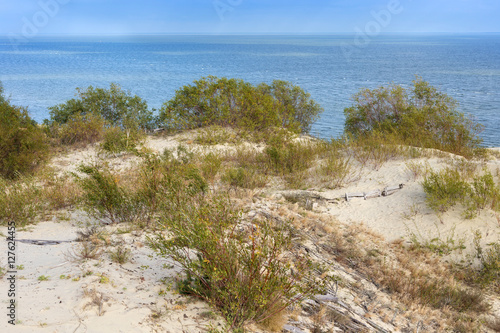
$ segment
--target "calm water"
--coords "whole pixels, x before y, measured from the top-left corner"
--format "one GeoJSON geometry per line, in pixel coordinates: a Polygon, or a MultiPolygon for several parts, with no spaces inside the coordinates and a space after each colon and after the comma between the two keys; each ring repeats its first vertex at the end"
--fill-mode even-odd
{"type": "Polygon", "coordinates": [[[0,80],[14,104],[28,106],[32,117],[39,122],[49,117],[47,107],[55,105],[74,97],[76,87],[98,86],[107,88],[112,81],[148,101],[150,107],[158,108],[174,95],[176,89],[203,76],[211,75],[241,78],[253,83],[270,82],[275,79],[289,80],[310,92],[313,98],[325,108],[320,120],[313,126],[313,134],[324,138],[335,137],[342,133],[344,119],[343,109],[351,104],[351,96],[364,87],[373,88],[392,82],[408,86],[417,74],[459,101],[461,111],[472,115],[487,127],[482,135],[486,146],[500,146],[500,35],[415,35],[387,35],[373,38],[364,46],[355,46],[353,36],[334,35],[330,36],[182,36],[40,37],[14,48],[6,37],[0,37],[0,80]]]}

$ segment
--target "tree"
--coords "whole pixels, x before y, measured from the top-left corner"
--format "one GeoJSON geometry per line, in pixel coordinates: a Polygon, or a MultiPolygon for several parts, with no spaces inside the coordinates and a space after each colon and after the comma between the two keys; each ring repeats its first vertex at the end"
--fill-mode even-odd
{"type": "Polygon", "coordinates": [[[239,79],[218,78],[214,76],[209,76],[193,82],[193,85],[187,85],[178,90],[173,99],[165,102],[160,112],[160,119],[167,128],[174,130],[191,129],[209,125],[232,126],[246,129],[257,130],[273,127],[280,127],[296,132],[308,132],[312,124],[323,110],[317,103],[310,99],[310,95],[297,86],[295,86],[288,82],[276,80],[270,85],[263,83],[256,86],[239,79]]]}
{"type": "Polygon", "coordinates": [[[354,105],[345,109],[345,132],[357,138],[369,136],[375,134],[389,135],[393,138],[397,138],[401,143],[421,147],[438,149],[462,155],[469,155],[475,149],[480,147],[482,141],[479,135],[482,130],[483,126],[474,122],[471,118],[457,111],[458,102],[421,79],[417,78],[413,83],[413,87],[408,89],[395,85],[377,88],[373,90],[365,89],[354,95],[354,105]]]}
{"type": "Polygon", "coordinates": [[[48,155],[48,146],[46,138],[41,128],[30,118],[26,108],[11,105],[9,100],[3,96],[3,87],[0,82],[0,176],[11,179],[15,178],[21,174],[30,172],[43,162],[48,155]]]}
{"type": "Polygon", "coordinates": [[[83,116],[92,114],[101,117],[111,125],[118,126],[124,129],[150,129],[153,125],[153,112],[149,110],[146,102],[136,95],[133,96],[128,92],[123,91],[119,85],[112,83],[109,89],[97,88],[90,86],[84,90],[77,88],[77,92],[78,98],[69,100],[65,103],[54,106],[49,108],[52,122],[60,124],[65,124],[73,117],[78,114],[83,116]]]}

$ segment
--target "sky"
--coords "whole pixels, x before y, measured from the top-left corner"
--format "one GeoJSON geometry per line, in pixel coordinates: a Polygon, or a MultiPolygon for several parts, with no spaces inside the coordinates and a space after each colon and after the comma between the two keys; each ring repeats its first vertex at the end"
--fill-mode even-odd
{"type": "Polygon", "coordinates": [[[494,0],[230,0],[0,0],[0,34],[22,35],[26,37],[41,34],[131,34],[154,33],[195,33],[218,34],[245,33],[306,33],[431,33],[435,32],[458,33],[500,32],[500,0],[494,0]]]}

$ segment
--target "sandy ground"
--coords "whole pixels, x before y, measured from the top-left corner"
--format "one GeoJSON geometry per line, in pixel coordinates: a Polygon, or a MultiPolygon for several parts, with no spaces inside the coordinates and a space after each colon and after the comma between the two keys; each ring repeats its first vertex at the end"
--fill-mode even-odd
{"type": "MultiPolygon", "coordinates": [[[[74,242],[78,231],[87,223],[92,223],[81,211],[68,212],[68,218],[42,222],[24,229],[17,229],[16,238],[71,241],[53,245],[35,245],[18,241],[15,248],[16,282],[16,326],[7,324],[7,309],[8,273],[0,282],[2,317],[0,321],[0,332],[207,332],[210,326],[221,328],[221,320],[212,314],[207,304],[190,300],[169,290],[168,283],[173,281],[179,269],[165,258],[156,256],[146,244],[145,235],[137,232],[110,235],[111,246],[107,250],[115,249],[114,245],[121,243],[132,251],[131,261],[122,265],[113,262],[108,253],[103,253],[99,259],[87,261],[77,260],[73,254],[80,243],[74,242]]],[[[483,243],[487,243],[500,240],[500,223],[495,213],[483,212],[476,219],[466,220],[461,217],[459,207],[438,217],[425,205],[425,195],[420,184],[421,178],[413,179],[404,161],[390,161],[377,170],[366,168],[360,179],[339,190],[323,190],[318,194],[329,199],[340,198],[332,202],[314,205],[314,210],[348,224],[361,222],[390,241],[401,238],[407,239],[412,233],[422,240],[453,238],[457,243],[461,238],[469,249],[472,235],[477,229],[483,236],[483,243]],[[341,199],[346,193],[367,192],[405,183],[403,188],[386,197],[378,197],[369,199],[355,198],[349,201],[341,199]]],[[[51,164],[61,172],[74,172],[78,163],[91,161],[96,158],[95,149],[73,151],[54,159],[51,164]]],[[[174,149],[184,138],[149,138],[147,144],[153,151],[161,152],[165,148],[174,149]]],[[[110,164],[118,168],[126,168],[136,162],[132,156],[113,158],[110,164]]],[[[429,164],[434,170],[446,166],[443,158],[434,157],[415,161],[429,164]]],[[[1,242],[0,261],[6,268],[8,242],[1,242]]],[[[484,166],[493,171],[500,167],[500,161],[492,160],[484,166]]],[[[0,227],[0,232],[7,236],[7,227],[0,227]]],[[[212,149],[227,149],[224,145],[212,149]]]]}

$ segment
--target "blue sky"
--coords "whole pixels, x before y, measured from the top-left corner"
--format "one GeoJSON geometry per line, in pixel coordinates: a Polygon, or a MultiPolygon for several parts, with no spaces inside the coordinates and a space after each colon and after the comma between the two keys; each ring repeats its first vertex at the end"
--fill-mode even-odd
{"type": "Polygon", "coordinates": [[[0,0],[0,34],[43,34],[65,33],[74,34],[160,33],[352,33],[359,31],[391,32],[500,32],[500,0],[306,0],[104,0],[0,0]]]}

